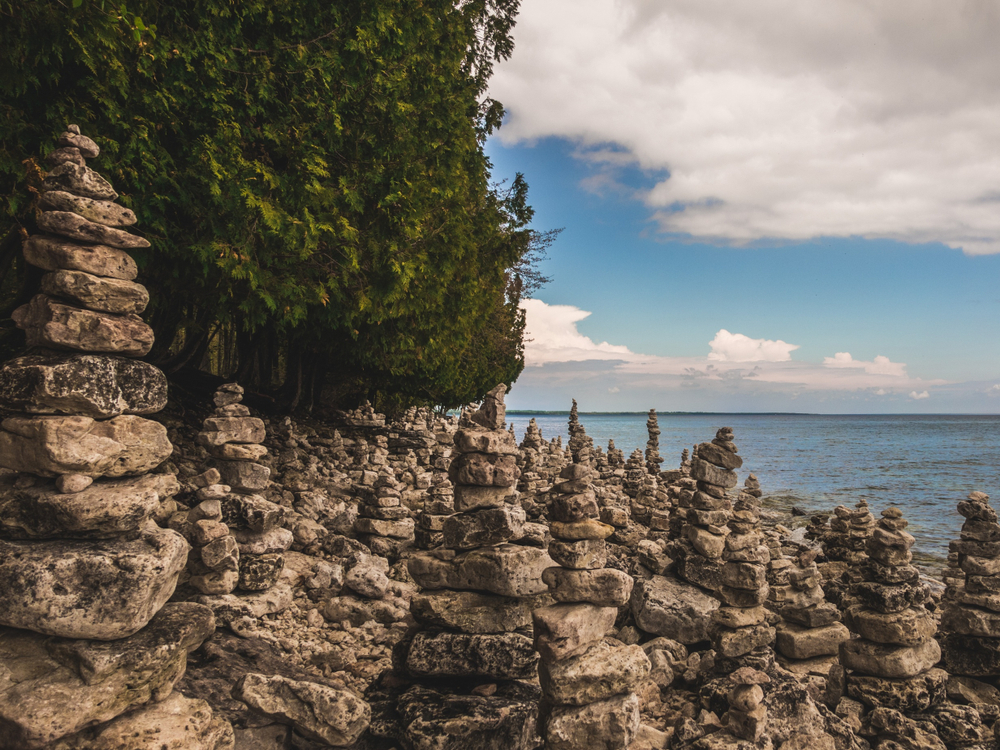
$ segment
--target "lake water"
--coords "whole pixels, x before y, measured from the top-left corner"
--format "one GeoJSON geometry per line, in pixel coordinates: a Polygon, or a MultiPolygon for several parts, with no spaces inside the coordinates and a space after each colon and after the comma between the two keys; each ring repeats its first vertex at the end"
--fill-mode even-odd
{"type": "MultiPolygon", "coordinates": [[[[738,472],[741,485],[748,471],[757,474],[767,506],[790,511],[793,506],[807,513],[831,510],[838,505],[852,506],[864,496],[877,518],[881,510],[891,505],[898,506],[910,522],[909,530],[917,539],[914,551],[924,564],[940,564],[946,556],[948,542],[957,539],[963,521],[955,506],[975,489],[1000,498],[1000,416],[932,415],[839,415],[659,414],[660,448],[664,470],[679,467],[681,450],[712,439],[720,426],[732,426],[744,465],[738,472]]],[[[580,421],[594,442],[606,448],[609,438],[628,456],[635,448],[646,449],[646,414],[604,415],[580,414],[580,421]]],[[[529,415],[508,412],[508,421],[514,425],[519,442],[530,419],[534,416],[546,440],[561,435],[566,446],[568,415],[529,415]]]]}

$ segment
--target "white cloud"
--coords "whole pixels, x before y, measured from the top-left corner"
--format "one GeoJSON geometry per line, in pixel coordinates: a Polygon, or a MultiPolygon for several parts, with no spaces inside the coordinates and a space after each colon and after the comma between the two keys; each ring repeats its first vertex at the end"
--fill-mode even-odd
{"type": "Polygon", "coordinates": [[[708,355],[708,360],[735,362],[749,362],[753,361],[780,362],[789,361],[791,357],[790,352],[800,347],[780,340],[754,339],[739,333],[733,334],[723,328],[716,333],[714,338],[709,344],[711,351],[708,355]]]}
{"type": "Polygon", "coordinates": [[[620,388],[618,386],[608,387],[608,392],[612,394],[618,393],[620,392],[620,388]]]}
{"type": "Polygon", "coordinates": [[[911,399],[916,400],[920,400],[929,398],[929,392],[925,390],[921,392],[913,391],[909,394],[911,399]]]}
{"type": "Polygon", "coordinates": [[[906,363],[893,363],[888,357],[881,355],[876,356],[873,361],[854,360],[851,354],[847,352],[838,352],[832,357],[825,357],[823,363],[826,367],[835,368],[856,368],[863,369],[866,373],[878,375],[886,375],[896,377],[906,377],[906,363]]]}
{"type": "Polygon", "coordinates": [[[728,0],[535,0],[523,4],[515,31],[514,57],[497,68],[490,90],[510,112],[499,138],[509,142],[555,136],[577,141],[582,156],[614,172],[623,162],[668,175],[642,195],[665,231],[703,239],[742,243],[764,238],[799,240],[820,236],[857,236],[918,242],[941,241],[970,253],[1000,253],[1000,97],[1000,3],[968,1],[763,0],[749,4],[728,0]]]}
{"type": "Polygon", "coordinates": [[[570,305],[549,305],[538,299],[525,299],[520,303],[526,314],[525,347],[525,362],[527,366],[538,366],[548,363],[574,361],[601,360],[630,360],[637,356],[625,346],[612,345],[606,342],[597,343],[577,331],[577,324],[592,314],[570,305]]]}

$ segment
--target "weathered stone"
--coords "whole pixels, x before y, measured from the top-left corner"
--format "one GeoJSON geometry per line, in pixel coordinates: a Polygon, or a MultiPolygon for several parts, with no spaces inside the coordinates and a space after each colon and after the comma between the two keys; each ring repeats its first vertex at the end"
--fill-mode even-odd
{"type": "Polygon", "coordinates": [[[282,723],[291,724],[302,736],[336,746],[348,746],[353,744],[367,728],[371,719],[371,711],[368,704],[351,692],[315,683],[293,680],[277,675],[270,676],[252,673],[243,677],[233,688],[232,697],[247,704],[251,710],[282,723]]]}
{"type": "Polygon", "coordinates": [[[453,515],[446,519],[442,528],[444,546],[453,549],[466,549],[502,543],[512,539],[519,539],[523,534],[523,526],[526,520],[526,512],[519,506],[508,506],[501,508],[488,508],[453,515]]]}
{"type": "Polygon", "coordinates": [[[413,539],[415,523],[411,517],[397,520],[383,520],[368,518],[358,518],[355,523],[355,530],[360,533],[371,534],[377,536],[399,539],[413,539]]]}
{"type": "Polygon", "coordinates": [[[350,569],[344,579],[344,585],[361,596],[372,599],[380,599],[384,597],[389,587],[389,578],[375,565],[361,563],[350,569]]]}
{"type": "Polygon", "coordinates": [[[734,472],[718,467],[699,458],[693,458],[691,465],[691,476],[695,479],[725,489],[733,488],[737,483],[738,479],[734,472]]]}
{"type": "Polygon", "coordinates": [[[945,698],[948,675],[944,670],[935,668],[915,677],[903,680],[894,680],[873,676],[854,674],[849,677],[847,683],[847,694],[870,707],[885,707],[908,713],[920,712],[940,703],[945,698]]]}
{"type": "Polygon", "coordinates": [[[61,147],[68,147],[77,149],[85,158],[96,158],[100,152],[98,145],[90,138],[79,133],[79,128],[74,125],[70,125],[67,131],[61,133],[57,145],[61,147]]]}
{"type": "Polygon", "coordinates": [[[454,440],[456,450],[463,453],[506,454],[516,455],[518,450],[512,434],[504,430],[485,430],[474,428],[462,428],[456,431],[454,440]]]}
{"type": "Polygon", "coordinates": [[[987,677],[1000,675],[1000,638],[948,633],[940,640],[943,657],[943,666],[952,674],[974,677],[987,677]]]}
{"type": "Polygon", "coordinates": [[[231,529],[232,535],[239,544],[241,554],[260,555],[282,552],[290,548],[294,541],[294,535],[290,530],[283,528],[273,528],[265,532],[259,532],[239,527],[231,529]]]}
{"type": "Polygon", "coordinates": [[[0,630],[0,747],[30,750],[53,747],[50,743],[99,722],[106,722],[135,706],[164,699],[184,673],[188,655],[215,631],[215,622],[210,609],[194,603],[172,603],[164,606],[142,631],[128,638],[107,643],[82,640],[52,640],[42,635],[22,630],[0,630]]]}
{"type": "Polygon", "coordinates": [[[749,608],[730,607],[722,606],[711,613],[712,622],[720,627],[732,629],[741,628],[760,624],[765,622],[767,618],[767,610],[761,606],[749,608]]]}
{"type": "Polygon", "coordinates": [[[129,226],[135,224],[137,220],[134,212],[119,204],[109,201],[99,201],[56,190],[42,193],[39,200],[39,207],[44,211],[55,211],[72,212],[92,222],[111,227],[129,226]]]}
{"type": "Polygon", "coordinates": [[[46,191],[60,190],[95,200],[107,200],[112,201],[118,199],[118,194],[102,176],[88,167],[68,162],[63,162],[52,169],[46,176],[43,182],[43,186],[46,191]]]}
{"type": "Polygon", "coordinates": [[[557,604],[536,609],[533,613],[535,648],[547,662],[558,661],[581,653],[594,642],[604,637],[613,626],[617,615],[617,607],[600,607],[588,604],[557,604]]]}
{"type": "Polygon", "coordinates": [[[250,592],[237,595],[229,594],[197,597],[198,602],[211,608],[220,624],[226,624],[245,617],[258,618],[283,611],[292,605],[293,597],[291,588],[282,582],[262,592],[250,592]]]}
{"type": "Polygon", "coordinates": [[[23,251],[26,262],[48,271],[69,270],[79,271],[102,277],[133,281],[138,273],[137,265],[128,253],[120,249],[99,245],[80,245],[66,241],[62,238],[43,235],[34,235],[24,242],[23,251]]]}
{"type": "Polygon", "coordinates": [[[941,621],[941,630],[966,635],[989,637],[1000,637],[1000,613],[973,607],[948,606],[944,610],[941,621]]]}
{"type": "Polygon", "coordinates": [[[266,466],[260,464],[243,461],[217,461],[216,465],[222,477],[222,481],[236,491],[250,493],[266,489],[269,485],[270,479],[270,469],[266,466]]]}
{"type": "Polygon", "coordinates": [[[633,579],[628,574],[618,570],[607,568],[592,570],[577,570],[558,567],[552,567],[543,572],[542,579],[549,588],[549,592],[557,602],[585,602],[604,607],[621,606],[627,603],[633,588],[633,579]]]}
{"type": "Polygon", "coordinates": [[[244,554],[241,550],[238,587],[245,591],[261,591],[272,587],[277,583],[284,565],[284,557],[278,553],[255,555],[244,554]]]}
{"type": "Polygon", "coordinates": [[[756,649],[767,646],[773,643],[775,639],[775,629],[764,624],[758,624],[733,630],[725,629],[720,629],[716,632],[713,644],[718,655],[729,658],[741,657],[756,649]]]}
{"type": "Polygon", "coordinates": [[[91,539],[112,538],[131,532],[138,532],[159,508],[160,503],[176,494],[180,488],[176,478],[169,474],[150,474],[139,478],[101,481],[72,494],[59,493],[50,483],[18,489],[15,475],[0,476],[0,538],[15,539],[91,539]]]}
{"type": "Polygon", "coordinates": [[[587,519],[582,521],[572,522],[562,522],[556,521],[551,523],[550,527],[552,535],[557,539],[567,541],[592,540],[602,540],[614,533],[615,527],[600,522],[594,519],[587,519]]]}
{"type": "Polygon", "coordinates": [[[630,606],[638,626],[646,632],[667,637],[687,645],[710,640],[709,628],[713,612],[720,607],[718,600],[696,588],[672,578],[663,576],[654,576],[650,579],[637,581],[633,590],[630,606]]]}
{"type": "Polygon", "coordinates": [[[266,435],[266,427],[261,419],[253,417],[211,417],[204,420],[203,431],[199,436],[199,443],[208,446],[217,446],[227,443],[262,443],[266,435]]]}
{"type": "Polygon", "coordinates": [[[618,696],[579,707],[560,707],[553,709],[546,722],[545,737],[547,750],[627,750],[640,727],[639,700],[635,693],[622,696],[618,696]]]}
{"type": "Polygon", "coordinates": [[[509,632],[530,626],[533,601],[529,599],[499,596],[468,591],[444,591],[419,592],[410,599],[410,611],[417,620],[429,626],[456,630],[467,633],[496,633],[509,632]]]}
{"type": "Polygon", "coordinates": [[[528,679],[535,675],[538,658],[532,647],[531,638],[517,633],[470,634],[464,633],[423,631],[416,634],[410,646],[406,660],[406,667],[412,675],[426,677],[480,677],[494,679],[528,679]]]}
{"type": "Polygon", "coordinates": [[[408,571],[418,585],[425,589],[433,590],[445,588],[451,589],[484,591],[505,596],[528,596],[547,592],[547,586],[541,581],[542,570],[553,566],[554,562],[544,550],[519,545],[505,544],[476,550],[456,556],[454,560],[441,560],[432,553],[422,552],[412,555],[407,562],[408,571]]]}
{"type": "Polygon", "coordinates": [[[143,627],[173,594],[179,572],[185,565],[188,543],[177,532],[153,527],[136,540],[82,541],[0,542],[0,624],[68,638],[88,638],[106,640],[127,637],[143,627]]]}
{"type": "Polygon", "coordinates": [[[199,550],[201,560],[204,565],[214,571],[238,571],[240,554],[236,540],[231,536],[227,535],[211,541],[199,550]]]}
{"type": "Polygon", "coordinates": [[[922,608],[911,608],[896,612],[885,614],[854,605],[845,609],[845,623],[855,632],[865,639],[879,643],[909,646],[915,646],[934,635],[937,629],[933,614],[922,608]]]}
{"type": "Polygon", "coordinates": [[[929,639],[914,647],[885,645],[858,639],[852,639],[840,644],[840,661],[845,668],[869,675],[894,679],[900,679],[913,677],[933,667],[941,657],[941,650],[935,639],[929,639]]]}
{"type": "Polygon", "coordinates": [[[501,508],[511,503],[515,498],[510,487],[477,486],[473,485],[459,485],[454,488],[454,509],[458,512],[470,511],[485,508],[501,508]]]}
{"type": "Polygon", "coordinates": [[[854,586],[853,591],[860,603],[868,607],[884,613],[900,612],[910,607],[919,607],[928,601],[930,593],[928,587],[922,584],[914,585],[891,585],[872,582],[862,582],[854,586]]]}
{"type": "Polygon", "coordinates": [[[70,239],[124,249],[137,249],[150,247],[150,243],[145,239],[125,231],[90,221],[74,213],[66,211],[42,211],[35,216],[40,229],[51,234],[66,237],[70,239]]]}
{"type": "Polygon", "coordinates": [[[614,639],[604,639],[595,643],[580,655],[555,662],[542,661],[539,665],[538,674],[546,698],[556,704],[565,705],[583,705],[607,699],[634,690],[650,673],[650,662],[640,645],[626,645],[614,639]]]}
{"type": "Polygon", "coordinates": [[[266,533],[278,527],[283,523],[286,513],[285,508],[269,501],[258,495],[228,495],[220,501],[222,518],[229,526],[246,529],[258,533],[266,533]]]}
{"type": "Polygon", "coordinates": [[[809,659],[819,656],[839,654],[839,645],[850,638],[850,632],[842,623],[834,623],[821,627],[806,628],[790,623],[784,623],[777,628],[776,637],[776,648],[784,656],[791,659],[809,659]]]}
{"type": "Polygon", "coordinates": [[[150,471],[169,457],[172,451],[165,427],[159,423],[136,416],[123,415],[104,421],[96,421],[90,417],[74,416],[11,417],[0,423],[0,465],[14,470],[46,476],[74,473],[95,477],[103,476],[116,477],[150,471]]]}
{"type": "Polygon", "coordinates": [[[599,569],[605,566],[607,559],[607,543],[602,539],[584,539],[571,542],[554,540],[550,543],[548,549],[549,554],[555,562],[566,568],[575,569],[599,569]]]}
{"type": "Polygon", "coordinates": [[[257,444],[246,444],[229,443],[219,446],[208,447],[208,452],[212,457],[227,460],[244,461],[255,462],[260,460],[268,454],[268,450],[265,446],[257,444]]]}
{"type": "Polygon", "coordinates": [[[13,321],[25,331],[28,345],[103,353],[115,353],[137,357],[146,355],[152,346],[154,338],[152,330],[142,319],[135,315],[115,315],[93,311],[62,304],[43,294],[36,294],[30,302],[16,309],[12,314],[13,321]]]}
{"type": "Polygon", "coordinates": [[[726,586],[740,589],[757,590],[767,584],[766,568],[762,565],[743,562],[729,562],[723,567],[721,581],[726,586]]]}
{"type": "Polygon", "coordinates": [[[55,485],[58,492],[64,494],[72,494],[81,492],[94,483],[94,478],[80,474],[63,474],[56,478],[55,485]]]}
{"type": "Polygon", "coordinates": [[[743,464],[743,460],[735,453],[711,443],[702,443],[697,446],[698,458],[723,469],[732,470],[740,468],[743,464]]]}
{"type": "Polygon", "coordinates": [[[575,522],[590,518],[596,518],[600,513],[593,490],[588,488],[586,491],[569,494],[560,494],[554,493],[550,494],[548,513],[550,520],[561,522],[575,522]]]}
{"type": "Polygon", "coordinates": [[[41,291],[55,297],[68,298],[88,309],[117,314],[142,313],[148,304],[149,296],[145,287],[133,282],[116,279],[103,278],[79,271],[60,270],[46,274],[41,279],[41,291]]]}
{"type": "Polygon", "coordinates": [[[86,162],[79,149],[72,147],[62,147],[54,150],[45,156],[45,161],[50,167],[54,167],[65,162],[69,162],[80,166],[84,166],[86,162]]]}
{"type": "Polygon", "coordinates": [[[715,560],[721,558],[725,549],[725,544],[726,536],[722,535],[714,534],[703,528],[689,525],[685,527],[684,531],[687,539],[699,554],[707,558],[715,560]]]}
{"type": "Polygon", "coordinates": [[[516,463],[516,455],[496,455],[484,453],[465,453],[459,455],[451,464],[449,470],[449,477],[454,485],[467,485],[513,487],[516,483],[520,473],[516,463]]]}
{"type": "Polygon", "coordinates": [[[23,356],[6,362],[0,369],[0,404],[10,410],[41,414],[72,414],[104,419],[122,414],[151,414],[161,410],[167,402],[167,380],[159,369],[147,363],[122,357],[48,352],[23,356]]]}

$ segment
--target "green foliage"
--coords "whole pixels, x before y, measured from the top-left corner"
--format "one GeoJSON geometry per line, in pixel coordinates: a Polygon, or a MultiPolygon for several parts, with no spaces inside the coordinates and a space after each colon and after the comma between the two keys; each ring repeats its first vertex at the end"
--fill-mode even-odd
{"type": "Polygon", "coordinates": [[[532,244],[525,184],[519,177],[505,192],[492,188],[482,140],[499,124],[503,108],[484,94],[494,61],[509,55],[517,0],[128,0],[0,0],[0,209],[16,228],[33,229],[25,156],[39,160],[65,125],[74,121],[103,148],[93,167],[108,177],[140,218],[138,228],[154,246],[137,258],[153,297],[150,317],[159,339],[152,356],[171,368],[200,361],[211,337],[223,329],[236,332],[236,374],[251,385],[266,387],[284,380],[299,399],[304,372],[315,386],[317,367],[339,386],[341,397],[454,405],[480,396],[499,381],[513,381],[523,365],[516,267],[532,244]]]}

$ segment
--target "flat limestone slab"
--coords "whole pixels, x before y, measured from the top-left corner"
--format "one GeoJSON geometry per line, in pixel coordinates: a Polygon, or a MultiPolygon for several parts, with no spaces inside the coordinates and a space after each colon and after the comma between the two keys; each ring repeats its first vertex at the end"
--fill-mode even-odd
{"type": "MultiPolygon", "coordinates": [[[[214,632],[215,622],[210,609],[193,603],[172,603],[165,606],[142,631],[129,638],[111,643],[54,639],[25,630],[0,629],[0,747],[28,750],[50,746],[52,742],[98,722],[106,722],[141,704],[166,698],[185,671],[187,656],[214,632]]],[[[87,748],[101,746],[70,744],[66,748],[87,748]]],[[[126,748],[130,745],[107,747],[126,748]]]]}
{"type": "Polygon", "coordinates": [[[173,594],[179,573],[185,566],[189,545],[178,532],[151,526],[139,538],[132,540],[0,542],[0,624],[68,638],[111,640],[131,636],[145,625],[173,594]]]}

